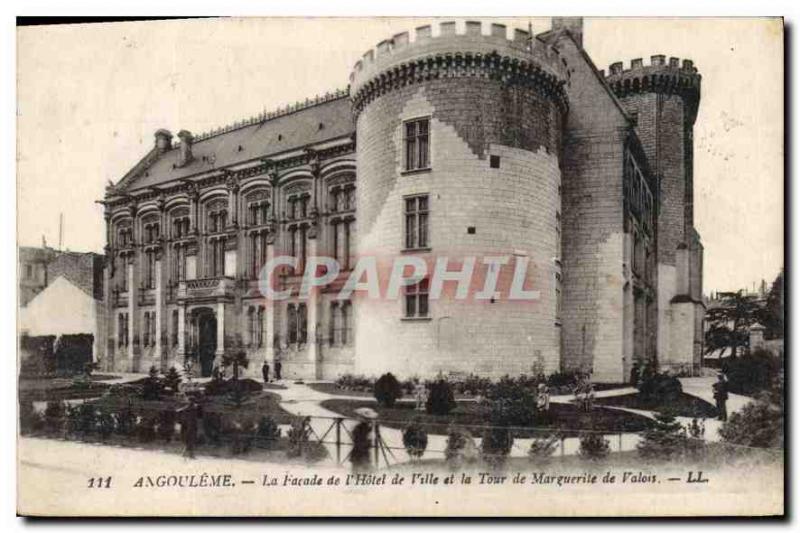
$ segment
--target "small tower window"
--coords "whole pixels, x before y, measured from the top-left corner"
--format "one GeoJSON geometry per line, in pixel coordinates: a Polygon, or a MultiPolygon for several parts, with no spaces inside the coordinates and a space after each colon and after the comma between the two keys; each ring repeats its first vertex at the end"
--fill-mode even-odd
{"type": "Polygon", "coordinates": [[[496,155],[490,155],[490,168],[496,169],[500,168],[500,156],[496,155]]]}

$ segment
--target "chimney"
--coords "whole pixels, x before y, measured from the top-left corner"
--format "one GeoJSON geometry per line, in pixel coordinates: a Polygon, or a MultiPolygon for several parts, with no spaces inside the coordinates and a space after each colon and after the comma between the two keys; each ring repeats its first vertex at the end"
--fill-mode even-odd
{"type": "Polygon", "coordinates": [[[172,148],[172,136],[171,132],[165,129],[160,129],[155,132],[155,147],[158,153],[164,153],[172,148]]]}
{"type": "Polygon", "coordinates": [[[551,20],[551,26],[554,31],[563,29],[568,31],[573,38],[580,47],[583,48],[583,21],[582,17],[553,17],[551,20]]]}
{"type": "Polygon", "coordinates": [[[182,130],[177,134],[181,142],[178,166],[181,167],[185,166],[192,161],[192,150],[193,136],[188,130],[182,130]]]}

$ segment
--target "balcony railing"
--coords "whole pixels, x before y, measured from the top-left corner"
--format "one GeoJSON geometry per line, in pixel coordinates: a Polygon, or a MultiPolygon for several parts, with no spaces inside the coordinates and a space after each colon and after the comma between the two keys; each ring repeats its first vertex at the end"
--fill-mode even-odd
{"type": "Polygon", "coordinates": [[[235,286],[235,279],[228,277],[216,277],[214,278],[205,278],[182,281],[178,284],[177,298],[181,299],[186,298],[199,298],[217,296],[229,296],[233,295],[235,286]]]}

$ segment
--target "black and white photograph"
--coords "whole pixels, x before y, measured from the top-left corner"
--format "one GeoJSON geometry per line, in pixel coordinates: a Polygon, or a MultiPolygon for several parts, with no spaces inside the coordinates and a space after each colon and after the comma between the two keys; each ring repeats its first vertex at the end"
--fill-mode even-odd
{"type": "Polygon", "coordinates": [[[519,17],[237,17],[19,23],[16,29],[17,514],[38,517],[774,517],[784,516],[785,421],[784,100],[784,21],[779,17],[519,17]]]}

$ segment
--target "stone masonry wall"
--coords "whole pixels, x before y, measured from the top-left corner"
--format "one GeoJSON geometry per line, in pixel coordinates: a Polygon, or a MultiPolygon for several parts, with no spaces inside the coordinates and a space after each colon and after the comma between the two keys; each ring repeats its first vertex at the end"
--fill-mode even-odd
{"type": "MultiPolygon", "coordinates": [[[[377,375],[390,370],[400,376],[431,375],[440,372],[474,372],[492,376],[530,372],[536,364],[551,373],[559,368],[559,329],[556,323],[557,224],[559,173],[554,130],[558,122],[544,104],[525,108],[544,110],[536,125],[523,124],[530,135],[503,137],[504,87],[488,80],[442,81],[423,86],[410,86],[381,96],[362,111],[358,119],[358,256],[373,255],[386,262],[403,255],[403,197],[410,194],[429,194],[430,253],[418,254],[424,258],[449,257],[451,271],[459,267],[456,262],[465,255],[521,255],[530,260],[525,288],[540,291],[539,300],[509,302],[505,296],[494,301],[469,299],[460,301],[448,297],[448,284],[441,299],[431,301],[429,319],[404,320],[402,295],[398,300],[357,298],[354,306],[357,327],[355,373],[377,375]],[[402,121],[420,116],[431,116],[431,171],[402,174],[402,121]],[[500,168],[490,168],[488,155],[500,156],[500,168]]],[[[526,114],[523,123],[535,118],[526,114]]],[[[521,97],[534,100],[535,94],[521,97]]]]}

